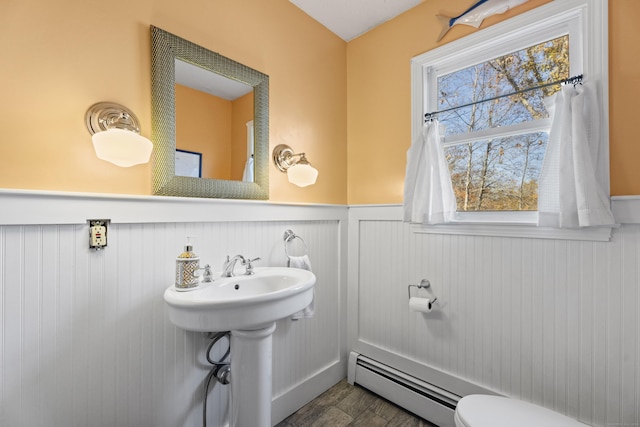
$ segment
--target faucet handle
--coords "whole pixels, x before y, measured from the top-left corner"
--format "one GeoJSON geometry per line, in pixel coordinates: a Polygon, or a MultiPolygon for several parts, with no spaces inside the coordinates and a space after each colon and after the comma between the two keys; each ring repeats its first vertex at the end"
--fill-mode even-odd
{"type": "Polygon", "coordinates": [[[262,259],[259,257],[257,257],[253,259],[246,259],[242,264],[246,266],[245,276],[246,275],[250,275],[254,274],[253,267],[252,263],[262,259]]]}
{"type": "Polygon", "coordinates": [[[203,269],[204,270],[203,277],[203,282],[212,282],[213,280],[213,276],[210,265],[208,264],[207,263],[203,269]]]}

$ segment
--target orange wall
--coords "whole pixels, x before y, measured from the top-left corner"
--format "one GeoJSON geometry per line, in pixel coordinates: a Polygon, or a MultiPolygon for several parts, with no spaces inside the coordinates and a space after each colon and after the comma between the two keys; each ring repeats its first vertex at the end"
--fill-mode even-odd
{"type": "MultiPolygon", "coordinates": [[[[418,6],[377,28],[350,42],[347,47],[348,129],[348,199],[350,204],[389,203],[402,203],[402,198],[407,151],[411,144],[410,89],[410,61],[412,57],[473,32],[474,28],[457,25],[438,43],[434,42],[442,29],[435,15],[439,13],[455,16],[469,6],[470,0],[428,0],[418,6]]],[[[610,0],[610,67],[611,189],[613,195],[640,194],[640,149],[635,122],[636,100],[640,98],[640,34],[637,19],[640,14],[640,0],[610,0]]],[[[551,0],[531,0],[515,10],[486,19],[481,29],[522,12],[546,3],[551,0]]]]}
{"type": "MultiPolygon", "coordinates": [[[[270,163],[270,200],[279,201],[330,203],[401,203],[406,151],[410,145],[410,58],[438,46],[434,41],[441,30],[435,16],[438,12],[458,13],[469,6],[470,0],[429,0],[347,44],[286,0],[162,0],[112,1],[107,8],[98,0],[5,0],[0,3],[0,43],[5,61],[0,69],[0,80],[4,82],[0,107],[0,188],[143,194],[151,193],[151,165],[121,168],[96,159],[84,121],[85,110],[96,101],[112,101],[124,104],[138,114],[144,136],[150,136],[150,23],[270,75],[270,147],[286,142],[297,152],[306,152],[311,163],[321,171],[316,185],[301,189],[294,186],[270,163]]],[[[611,186],[613,195],[640,194],[640,173],[636,163],[640,155],[640,144],[636,144],[635,103],[640,94],[640,40],[637,22],[640,10],[639,0],[610,0],[610,78],[611,186]]],[[[457,26],[442,40],[443,44],[475,31],[470,27],[457,26]]],[[[531,0],[515,10],[516,14],[552,0],[531,0]]],[[[513,15],[514,11],[485,20],[485,27],[513,15]]]]}
{"type": "Polygon", "coordinates": [[[3,83],[0,108],[0,188],[139,194],[151,194],[151,165],[120,168],[96,158],[84,122],[85,111],[96,101],[116,101],[133,110],[140,120],[142,135],[150,137],[150,24],[154,25],[256,69],[270,76],[270,146],[285,142],[298,151],[306,151],[310,160],[321,172],[317,185],[301,189],[294,186],[270,163],[270,199],[276,201],[346,203],[346,44],[287,0],[138,0],[134,1],[114,0],[108,3],[96,0],[3,0],[0,4],[0,44],[3,54],[0,79],[3,83]]]}
{"type": "Polygon", "coordinates": [[[176,145],[178,149],[202,153],[202,178],[230,179],[231,146],[232,142],[231,134],[232,108],[232,102],[176,83],[175,88],[176,118],[176,145]]]}
{"type": "Polygon", "coordinates": [[[609,64],[610,80],[609,84],[610,92],[610,159],[611,195],[640,195],[640,139],[638,132],[638,100],[640,100],[640,24],[638,20],[640,16],[640,0],[609,0],[609,37],[610,59],[609,64]]]}

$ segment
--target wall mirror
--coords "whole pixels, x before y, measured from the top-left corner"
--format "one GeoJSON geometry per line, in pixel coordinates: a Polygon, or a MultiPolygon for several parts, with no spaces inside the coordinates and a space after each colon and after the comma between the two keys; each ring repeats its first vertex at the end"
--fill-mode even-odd
{"type": "Polygon", "coordinates": [[[268,156],[269,88],[267,75],[151,25],[152,51],[152,139],[154,143],[153,162],[153,191],[155,195],[221,198],[268,199],[268,156]]]}

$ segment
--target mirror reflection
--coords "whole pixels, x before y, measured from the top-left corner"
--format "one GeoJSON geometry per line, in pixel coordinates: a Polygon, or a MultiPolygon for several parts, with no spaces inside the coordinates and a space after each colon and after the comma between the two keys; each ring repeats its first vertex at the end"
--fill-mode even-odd
{"type": "Polygon", "coordinates": [[[176,58],[175,65],[176,148],[176,175],[249,182],[253,182],[253,156],[254,152],[253,129],[253,87],[208,71],[176,58]]]}

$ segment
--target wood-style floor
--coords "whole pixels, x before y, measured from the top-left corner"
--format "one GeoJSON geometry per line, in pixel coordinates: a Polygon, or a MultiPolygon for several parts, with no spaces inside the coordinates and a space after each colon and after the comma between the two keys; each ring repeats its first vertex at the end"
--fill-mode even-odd
{"type": "Polygon", "coordinates": [[[276,427],[340,427],[344,426],[387,427],[437,427],[357,385],[351,386],[345,379],[340,382],[277,425],[276,427]]]}

